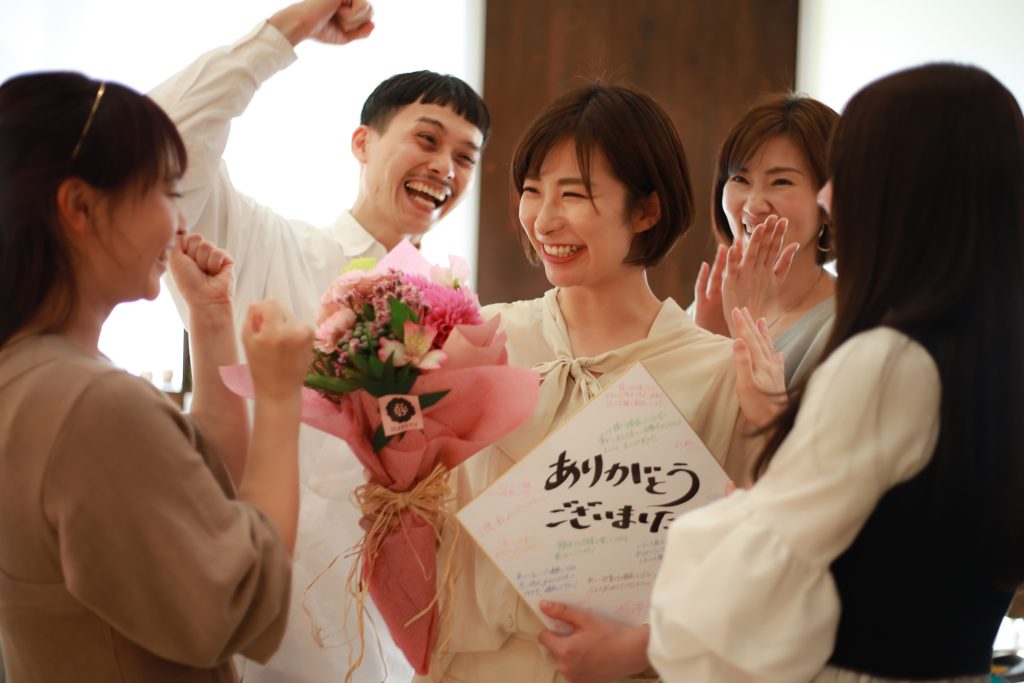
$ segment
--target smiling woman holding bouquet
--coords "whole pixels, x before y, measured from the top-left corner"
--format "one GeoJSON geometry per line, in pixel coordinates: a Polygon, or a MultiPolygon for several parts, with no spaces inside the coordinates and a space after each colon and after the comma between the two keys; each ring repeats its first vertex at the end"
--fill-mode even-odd
{"type": "MultiPolygon", "coordinates": [[[[645,269],[659,262],[693,221],[693,198],[684,152],[671,120],[652,98],[631,88],[597,82],[569,92],[545,109],[524,134],[513,156],[512,174],[525,248],[529,259],[542,265],[553,288],[540,299],[490,306],[483,311],[486,318],[500,314],[511,365],[535,369],[542,376],[538,406],[524,426],[464,463],[457,471],[457,494],[460,507],[473,498],[622,372],[641,360],[734,480],[745,481],[746,460],[736,456],[738,412],[731,342],[701,329],[673,300],[659,300],[648,285],[645,269]]],[[[433,664],[435,681],[552,682],[587,674],[586,668],[608,682],[645,671],[646,627],[626,629],[595,621],[590,629],[579,622],[572,641],[548,631],[519,597],[513,586],[470,540],[457,543],[455,589],[450,639],[433,664]],[[609,644],[635,641],[640,657],[620,659],[609,644]],[[560,659],[557,668],[545,646],[560,659]],[[580,656],[564,657],[568,648],[580,656]]],[[[564,610],[552,616],[570,622],[573,614],[564,610]]]]}
{"type": "Polygon", "coordinates": [[[176,198],[187,155],[173,123],[151,100],[121,85],[94,81],[70,72],[18,76],[0,86],[0,602],[0,627],[10,682],[91,681],[234,681],[230,655],[240,652],[257,659],[267,659],[280,641],[286,618],[298,502],[297,447],[301,384],[312,334],[270,301],[252,306],[244,339],[257,391],[253,437],[250,443],[245,406],[218,380],[218,367],[238,360],[231,321],[231,258],[197,236],[186,237],[176,198]],[[158,296],[161,275],[169,265],[191,307],[195,389],[192,415],[185,417],[152,386],[112,366],[96,348],[102,324],[117,303],[158,296]]]}

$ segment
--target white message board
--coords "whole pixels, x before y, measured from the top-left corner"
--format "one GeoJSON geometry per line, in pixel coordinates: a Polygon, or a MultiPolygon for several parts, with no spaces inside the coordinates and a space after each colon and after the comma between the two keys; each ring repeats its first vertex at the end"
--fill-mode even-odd
{"type": "Polygon", "coordinates": [[[588,609],[611,621],[638,626],[647,620],[651,587],[661,562],[668,525],[681,514],[724,496],[728,477],[672,402],[642,365],[634,365],[457,514],[461,523],[547,625],[554,624],[538,610],[540,600],[555,600],[588,609]]]}

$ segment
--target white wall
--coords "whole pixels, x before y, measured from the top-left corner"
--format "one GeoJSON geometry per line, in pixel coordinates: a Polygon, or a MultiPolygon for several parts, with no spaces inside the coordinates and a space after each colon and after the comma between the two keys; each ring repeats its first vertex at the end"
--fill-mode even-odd
{"type": "MultiPolygon", "coordinates": [[[[379,82],[396,73],[424,68],[460,76],[480,92],[483,76],[484,0],[443,0],[427,3],[411,0],[375,0],[375,33],[367,40],[341,47],[304,43],[297,48],[300,61],[265,84],[246,113],[235,123],[225,156],[237,187],[285,215],[325,226],[352,203],[357,191],[358,167],[349,150],[350,133],[357,125],[363,100],[379,82]]],[[[6,0],[0,4],[0,81],[27,70],[73,69],[97,78],[117,80],[145,92],[209,49],[232,42],[285,4],[288,0],[175,0],[169,3],[150,0],[6,0]]],[[[180,383],[180,326],[168,300],[119,306],[104,331],[100,347],[117,362],[135,373],[151,372],[158,380],[164,368],[177,369],[173,384],[180,383]]],[[[462,204],[423,240],[424,253],[434,262],[447,262],[447,254],[454,253],[475,261],[479,197],[475,190],[462,204]]]]}
{"type": "Polygon", "coordinates": [[[930,61],[944,60],[971,63],[989,71],[1013,92],[1019,103],[1024,101],[1024,42],[1020,39],[1024,24],[1024,3],[1019,0],[801,0],[798,51],[797,88],[841,111],[851,96],[869,82],[893,71],[930,61]]]}

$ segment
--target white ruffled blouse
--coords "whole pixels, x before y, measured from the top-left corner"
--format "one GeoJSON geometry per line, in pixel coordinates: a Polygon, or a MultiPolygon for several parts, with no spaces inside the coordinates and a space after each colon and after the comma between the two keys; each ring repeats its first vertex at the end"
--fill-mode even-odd
{"type": "Polygon", "coordinates": [[[853,337],[834,352],[811,377],[796,423],[764,476],[750,491],[738,491],[727,498],[679,518],[670,529],[666,554],[653,590],[649,657],[665,682],[798,683],[835,675],[835,670],[822,671],[832,651],[841,605],[828,567],[851,544],[881,498],[890,488],[918,474],[929,461],[937,440],[941,383],[933,360],[919,344],[889,328],[877,328],[853,337]]]}

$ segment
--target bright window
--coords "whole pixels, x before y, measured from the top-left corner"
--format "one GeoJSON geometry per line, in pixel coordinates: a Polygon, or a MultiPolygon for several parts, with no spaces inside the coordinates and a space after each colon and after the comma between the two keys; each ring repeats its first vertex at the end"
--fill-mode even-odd
{"type": "MultiPolygon", "coordinates": [[[[355,199],[359,167],[349,152],[351,131],[357,126],[363,100],[380,81],[398,72],[427,69],[460,76],[480,91],[482,79],[483,0],[446,0],[443,4],[384,0],[375,4],[375,33],[367,40],[341,47],[306,43],[298,46],[299,61],[267,83],[257,94],[249,110],[234,125],[225,157],[237,188],[288,217],[328,226],[355,199]]],[[[171,4],[118,0],[34,0],[0,3],[0,80],[27,71],[63,69],[81,71],[92,77],[119,81],[142,91],[150,89],[206,51],[232,42],[288,1],[211,2],[207,0],[178,0],[171,4]]],[[[169,389],[179,390],[182,376],[182,326],[166,292],[155,302],[137,302],[118,306],[104,328],[99,347],[117,363],[135,374],[147,373],[159,387],[170,374],[169,389]]],[[[473,194],[422,241],[428,259],[446,263],[449,252],[475,261],[478,196],[473,194]]]]}

